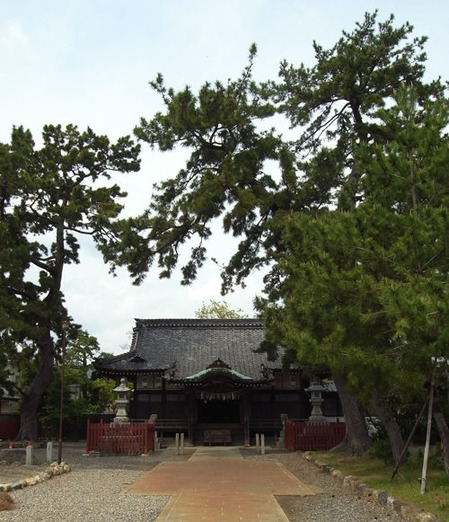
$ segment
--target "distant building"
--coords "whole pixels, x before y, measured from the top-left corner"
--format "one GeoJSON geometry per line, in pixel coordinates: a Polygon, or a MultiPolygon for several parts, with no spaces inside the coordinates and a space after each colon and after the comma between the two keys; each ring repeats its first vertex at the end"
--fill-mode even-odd
{"type": "Polygon", "coordinates": [[[19,412],[19,397],[15,395],[11,394],[4,388],[0,388],[0,414],[15,414],[19,412]]]}
{"type": "MultiPolygon", "coordinates": [[[[158,319],[144,320],[138,319],[134,329],[130,352],[110,358],[97,359],[94,366],[101,375],[118,380],[123,377],[134,383],[129,414],[130,419],[148,419],[153,413],[157,415],[160,429],[186,432],[190,444],[202,444],[206,439],[206,434],[227,432],[232,440],[248,444],[253,433],[275,433],[281,430],[281,415],[285,414],[292,418],[308,419],[311,409],[309,398],[302,385],[301,370],[298,366],[282,367],[282,348],[275,362],[268,360],[266,353],[255,353],[264,339],[263,323],[258,319],[158,319]]],[[[336,402],[334,392],[329,398],[328,414],[336,415],[335,406],[336,402]]]]}
{"type": "MultiPolygon", "coordinates": [[[[20,408],[19,401],[19,397],[15,394],[10,392],[4,388],[0,388],[0,414],[17,414],[20,408]]],[[[11,383],[16,383],[18,379],[18,375],[17,371],[8,364],[5,369],[9,372],[9,379],[11,383]]]]}

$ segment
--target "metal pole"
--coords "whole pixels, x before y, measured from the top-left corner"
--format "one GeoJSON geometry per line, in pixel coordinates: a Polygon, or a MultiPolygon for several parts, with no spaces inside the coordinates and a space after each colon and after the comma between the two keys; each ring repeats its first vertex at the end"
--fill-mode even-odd
{"type": "Polygon", "coordinates": [[[68,327],[68,323],[64,322],[62,324],[62,353],[61,376],[60,401],[59,429],[58,452],[58,464],[61,464],[62,456],[62,434],[63,418],[64,396],[63,394],[64,390],[64,384],[65,362],[65,349],[66,339],[65,332],[68,327]]]}
{"type": "Polygon", "coordinates": [[[421,411],[406,442],[399,458],[399,460],[397,464],[396,465],[390,480],[392,481],[393,480],[401,465],[403,461],[403,459],[414,434],[416,429],[418,426],[424,413],[425,409],[427,405],[428,399],[427,399],[423,406],[421,411]]]}
{"type": "Polygon", "coordinates": [[[429,399],[427,426],[426,439],[424,455],[422,473],[421,484],[421,488],[420,493],[423,494],[425,493],[426,487],[427,469],[429,453],[430,441],[431,432],[432,414],[433,404],[434,386],[435,385],[431,384],[429,399]]]}

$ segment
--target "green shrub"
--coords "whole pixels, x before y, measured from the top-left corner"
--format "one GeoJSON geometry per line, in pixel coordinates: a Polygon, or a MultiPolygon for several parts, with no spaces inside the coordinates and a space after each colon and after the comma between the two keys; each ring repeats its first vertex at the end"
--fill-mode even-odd
{"type": "Polygon", "coordinates": [[[389,464],[393,462],[393,457],[391,448],[390,444],[388,440],[383,440],[379,439],[375,440],[372,446],[369,450],[368,453],[370,457],[380,459],[389,464]]]}

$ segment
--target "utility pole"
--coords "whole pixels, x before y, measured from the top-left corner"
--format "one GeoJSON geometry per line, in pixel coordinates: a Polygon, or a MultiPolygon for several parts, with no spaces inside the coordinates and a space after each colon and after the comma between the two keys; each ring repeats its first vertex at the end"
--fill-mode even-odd
{"type": "Polygon", "coordinates": [[[64,384],[65,362],[66,340],[66,331],[68,327],[68,324],[65,320],[62,324],[62,352],[61,375],[60,402],[59,428],[58,453],[58,464],[61,464],[62,456],[62,438],[63,418],[64,396],[64,384]]]}

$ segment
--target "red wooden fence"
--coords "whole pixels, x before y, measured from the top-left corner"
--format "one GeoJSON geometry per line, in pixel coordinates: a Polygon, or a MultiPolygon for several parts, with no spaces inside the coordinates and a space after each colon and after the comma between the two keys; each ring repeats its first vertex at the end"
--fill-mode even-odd
{"type": "Polygon", "coordinates": [[[111,453],[139,454],[148,454],[149,450],[154,451],[155,441],[155,428],[154,424],[147,421],[139,422],[132,422],[128,424],[121,424],[107,423],[101,422],[93,425],[88,418],[87,424],[86,447],[86,453],[93,451],[111,453]]]}
{"type": "Polygon", "coordinates": [[[344,422],[332,422],[314,423],[307,421],[287,420],[285,424],[285,447],[291,451],[302,451],[327,450],[339,444],[344,438],[346,430],[344,422]]]}
{"type": "Polygon", "coordinates": [[[19,427],[19,417],[17,416],[16,418],[2,419],[0,421],[0,439],[14,439],[18,431],[19,427]]]}

